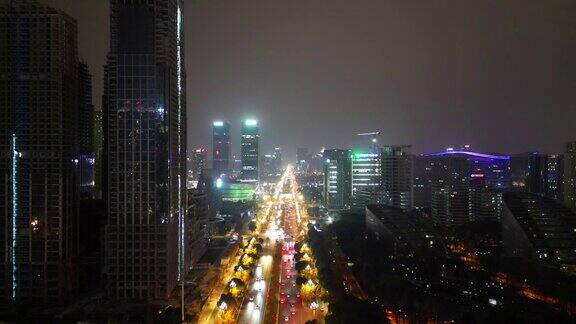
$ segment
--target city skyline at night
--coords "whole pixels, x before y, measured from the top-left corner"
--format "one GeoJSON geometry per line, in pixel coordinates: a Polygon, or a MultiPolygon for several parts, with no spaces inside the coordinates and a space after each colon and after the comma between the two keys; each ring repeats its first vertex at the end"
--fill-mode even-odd
{"type": "Polygon", "coordinates": [[[262,0],[0,0],[0,323],[252,324],[427,323],[576,323],[576,74],[576,4],[569,1],[482,1],[464,0],[393,2],[374,0],[297,0],[279,3],[262,0]]]}

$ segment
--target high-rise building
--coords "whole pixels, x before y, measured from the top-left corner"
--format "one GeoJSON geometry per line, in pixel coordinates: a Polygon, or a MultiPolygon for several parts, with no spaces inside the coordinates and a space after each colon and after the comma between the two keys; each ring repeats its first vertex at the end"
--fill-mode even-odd
{"type": "Polygon", "coordinates": [[[310,156],[308,148],[297,148],[296,161],[296,165],[297,171],[304,174],[308,173],[310,160],[310,156]]]}
{"type": "Polygon", "coordinates": [[[195,264],[206,251],[208,237],[207,226],[209,222],[207,195],[200,192],[197,188],[188,189],[187,202],[187,209],[186,216],[188,220],[186,224],[187,237],[185,253],[185,258],[187,258],[187,264],[195,264]]]}
{"type": "Polygon", "coordinates": [[[384,204],[408,210],[412,208],[413,186],[413,159],[411,154],[409,145],[402,145],[400,146],[386,146],[381,149],[381,160],[382,188],[384,199],[384,204]]]}
{"type": "Polygon", "coordinates": [[[213,121],[213,145],[212,149],[213,157],[213,170],[222,174],[226,174],[231,171],[231,147],[230,126],[230,122],[218,121],[213,121]]]}
{"type": "Polygon", "coordinates": [[[104,160],[103,152],[104,146],[103,120],[103,116],[102,111],[95,111],[94,126],[94,142],[95,164],[95,168],[94,172],[95,176],[95,199],[102,199],[103,185],[103,169],[106,164],[104,160]]]}
{"type": "Polygon", "coordinates": [[[69,297],[77,286],[77,274],[74,270],[79,248],[78,227],[78,209],[79,197],[78,168],[79,158],[82,153],[89,153],[90,147],[82,124],[87,122],[92,109],[89,94],[89,74],[86,66],[79,63],[77,52],[77,22],[65,13],[47,6],[33,2],[3,1],[0,8],[0,124],[0,226],[0,304],[8,305],[10,301],[47,302],[60,302],[69,297]]]}
{"type": "Polygon", "coordinates": [[[266,154],[262,156],[260,166],[260,177],[265,180],[274,181],[279,178],[282,174],[282,156],[280,148],[275,148],[273,154],[266,154]]]}
{"type": "Polygon", "coordinates": [[[242,168],[241,181],[246,182],[258,182],[259,178],[259,148],[260,128],[257,120],[251,119],[247,119],[242,122],[241,131],[241,152],[242,168]]]}
{"type": "Polygon", "coordinates": [[[561,155],[548,155],[530,152],[530,153],[519,154],[511,157],[510,168],[510,172],[512,180],[513,189],[522,190],[560,200],[562,199],[562,193],[563,161],[561,155]]]}
{"type": "Polygon", "coordinates": [[[274,160],[273,168],[275,173],[277,176],[281,176],[282,172],[282,152],[280,148],[278,147],[276,147],[273,154],[274,160]]]}
{"type": "Polygon", "coordinates": [[[374,191],[379,190],[382,184],[381,163],[380,154],[363,152],[357,151],[353,151],[351,157],[351,193],[354,197],[358,192],[365,191],[374,191]]]}
{"type": "Polygon", "coordinates": [[[367,204],[372,203],[380,203],[384,200],[383,196],[382,185],[381,162],[380,153],[370,153],[358,150],[354,150],[351,155],[351,207],[364,210],[367,204]]]}
{"type": "Polygon", "coordinates": [[[569,208],[574,211],[576,211],[576,141],[567,143],[565,147],[565,151],[563,155],[563,186],[564,204],[569,208]]]}
{"type": "Polygon", "coordinates": [[[78,157],[78,170],[77,175],[80,185],[80,197],[83,199],[91,199],[95,198],[95,165],[94,130],[94,120],[95,114],[92,102],[92,79],[86,63],[81,61],[78,66],[79,98],[78,104],[79,110],[79,131],[80,153],[78,157]]]}
{"type": "Polygon", "coordinates": [[[271,154],[264,154],[261,158],[260,167],[261,173],[260,178],[264,180],[266,180],[274,178],[276,174],[274,166],[275,162],[274,156],[271,154]]]}
{"type": "Polygon", "coordinates": [[[503,201],[503,194],[502,190],[495,189],[486,185],[474,185],[468,190],[469,206],[469,219],[473,221],[478,220],[484,220],[499,221],[502,215],[503,201]]]}
{"type": "Polygon", "coordinates": [[[329,210],[341,210],[350,208],[351,196],[351,151],[344,149],[330,149],[324,151],[323,155],[324,159],[324,201],[325,207],[329,210]]]}
{"type": "Polygon", "coordinates": [[[190,158],[189,173],[189,177],[191,181],[198,181],[202,172],[206,167],[207,153],[207,149],[203,148],[197,148],[193,150],[191,160],[190,158]]]}
{"type": "Polygon", "coordinates": [[[182,0],[135,1],[129,0],[110,0],[110,48],[105,69],[105,80],[103,105],[104,117],[106,167],[108,218],[106,229],[106,269],[109,295],[119,298],[155,299],[168,297],[177,283],[182,271],[187,268],[184,247],[188,240],[186,228],[186,108],[182,0]]]}
{"type": "MultiPolygon", "coordinates": [[[[433,153],[417,157],[416,165],[419,169],[415,171],[418,183],[416,198],[419,200],[415,203],[419,208],[426,209],[430,208],[432,217],[445,226],[453,226],[460,225],[468,221],[481,218],[491,218],[485,214],[490,208],[488,202],[493,196],[496,206],[493,210],[498,211],[499,192],[508,188],[510,184],[510,156],[478,153],[467,150],[450,150],[443,152],[433,153]],[[430,200],[424,198],[429,192],[430,200]],[[480,215],[475,215],[478,210],[480,215]],[[483,205],[487,208],[479,208],[483,205]]],[[[498,214],[493,217],[498,219],[498,214]]]]}

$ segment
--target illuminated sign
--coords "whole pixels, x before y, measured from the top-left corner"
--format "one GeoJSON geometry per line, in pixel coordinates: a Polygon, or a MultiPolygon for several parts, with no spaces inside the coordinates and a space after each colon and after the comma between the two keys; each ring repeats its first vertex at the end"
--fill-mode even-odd
{"type": "Polygon", "coordinates": [[[249,119],[245,121],[245,125],[248,126],[256,126],[258,123],[258,121],[254,119],[249,119]]]}
{"type": "Polygon", "coordinates": [[[213,126],[217,127],[221,127],[225,124],[221,121],[214,121],[213,124],[213,126]]]}

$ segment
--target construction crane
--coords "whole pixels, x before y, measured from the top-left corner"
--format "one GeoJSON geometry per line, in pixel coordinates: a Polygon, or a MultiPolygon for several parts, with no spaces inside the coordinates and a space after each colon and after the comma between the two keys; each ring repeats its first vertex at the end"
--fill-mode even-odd
{"type": "Polygon", "coordinates": [[[377,137],[380,133],[380,131],[375,131],[377,132],[372,132],[362,133],[356,134],[359,136],[372,136],[372,142],[375,143],[377,142],[377,137]]]}

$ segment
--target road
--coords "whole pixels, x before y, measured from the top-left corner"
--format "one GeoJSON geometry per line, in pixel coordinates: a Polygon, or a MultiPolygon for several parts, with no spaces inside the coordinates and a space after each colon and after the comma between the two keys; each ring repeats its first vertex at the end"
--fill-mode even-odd
{"type": "MultiPolygon", "coordinates": [[[[302,303],[299,286],[295,283],[298,274],[294,267],[295,266],[294,255],[296,252],[294,249],[294,240],[289,238],[283,241],[280,286],[281,284],[280,295],[280,302],[278,323],[300,324],[312,319],[317,318],[321,324],[324,321],[319,311],[318,314],[302,303]]],[[[303,226],[300,221],[299,208],[295,191],[296,184],[292,178],[292,188],[291,199],[285,205],[285,211],[283,214],[282,224],[288,237],[298,238],[303,226]]]]}
{"type": "MultiPolygon", "coordinates": [[[[276,319],[277,323],[304,323],[308,320],[316,318],[320,323],[324,323],[322,313],[312,311],[307,305],[303,305],[299,288],[296,284],[297,272],[294,268],[294,242],[305,230],[306,224],[301,219],[299,202],[296,194],[297,186],[291,166],[289,166],[280,180],[275,186],[274,193],[270,199],[262,204],[257,217],[258,228],[253,235],[264,239],[265,243],[261,256],[258,260],[254,273],[248,284],[248,291],[241,300],[240,309],[234,321],[241,324],[263,324],[267,313],[277,314],[276,319]],[[279,263],[280,278],[278,282],[272,282],[273,272],[272,266],[279,263]],[[278,298],[270,298],[269,294],[271,285],[278,285],[278,298]],[[281,247],[281,262],[274,262],[275,252],[278,248],[279,243],[281,247]]],[[[216,323],[221,322],[219,315],[220,311],[216,305],[217,300],[226,289],[226,284],[233,276],[233,265],[238,263],[238,257],[235,257],[228,268],[224,272],[223,279],[218,283],[210,297],[209,302],[203,310],[199,323],[216,323]]]]}

